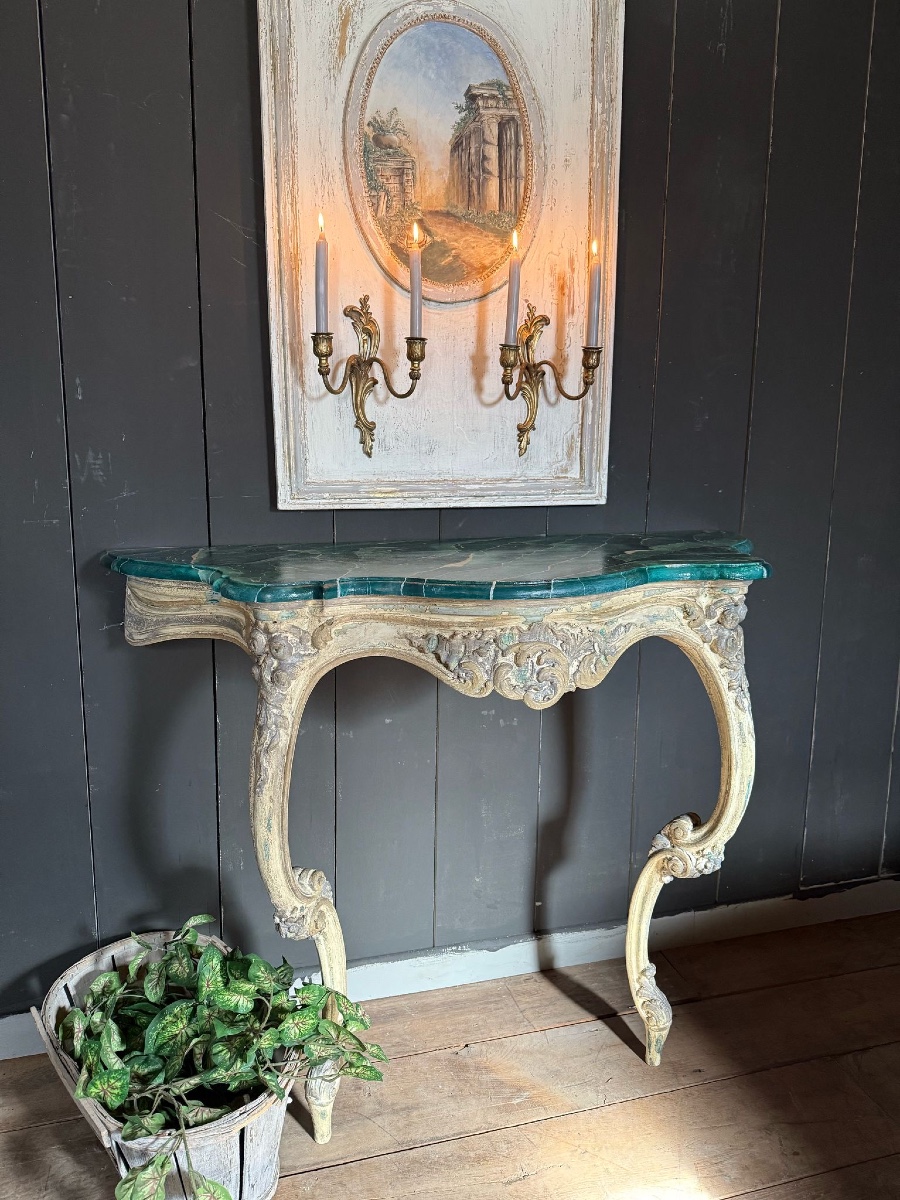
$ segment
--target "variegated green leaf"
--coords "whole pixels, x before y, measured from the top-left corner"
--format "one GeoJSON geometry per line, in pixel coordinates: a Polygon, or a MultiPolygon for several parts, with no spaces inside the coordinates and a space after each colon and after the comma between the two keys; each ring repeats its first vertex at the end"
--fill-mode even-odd
{"type": "Polygon", "coordinates": [[[195,929],[198,926],[209,924],[213,924],[217,921],[214,916],[207,914],[194,915],[186,921],[181,928],[177,937],[182,939],[188,931],[195,929]]]}
{"type": "Polygon", "coordinates": [[[165,992],[167,963],[163,960],[149,964],[144,980],[144,993],[148,1000],[154,1003],[159,1003],[162,999],[165,992]]]}
{"type": "Polygon", "coordinates": [[[337,1007],[343,1019],[345,1027],[351,1031],[369,1029],[371,1022],[364,1010],[341,993],[334,992],[334,997],[337,1007]]]}
{"type": "Polygon", "coordinates": [[[224,956],[219,948],[210,943],[204,949],[197,967],[197,990],[198,998],[202,1001],[208,1000],[214,993],[223,989],[226,985],[227,980],[224,956]]]}
{"type": "Polygon", "coordinates": [[[346,1063],[342,1068],[340,1074],[369,1081],[383,1081],[383,1074],[375,1067],[367,1064],[361,1065],[357,1065],[346,1063]]]}
{"type": "Polygon", "coordinates": [[[88,1020],[86,1014],[78,1008],[73,1008],[66,1016],[60,1026],[59,1034],[60,1040],[64,1041],[67,1035],[71,1034],[74,1055],[77,1059],[81,1055],[82,1046],[88,1027],[88,1020]]]}
{"type": "Polygon", "coordinates": [[[261,1052],[266,1054],[270,1054],[276,1049],[284,1045],[283,1036],[280,1027],[276,1028],[270,1027],[262,1031],[258,1038],[258,1047],[261,1052]]]}
{"type": "Polygon", "coordinates": [[[150,1136],[156,1136],[165,1125],[166,1117],[161,1111],[151,1114],[140,1114],[129,1117],[122,1129],[122,1140],[129,1141],[150,1136]]]}
{"type": "Polygon", "coordinates": [[[276,1070],[267,1070],[262,1072],[260,1077],[265,1083],[269,1090],[273,1092],[279,1099],[283,1100],[286,1094],[276,1070]]]}
{"type": "Polygon", "coordinates": [[[117,971],[107,971],[97,976],[91,984],[86,997],[85,1007],[92,1008],[103,1003],[124,988],[117,971]]]}
{"type": "Polygon", "coordinates": [[[168,979],[175,984],[186,985],[191,983],[194,979],[195,967],[189,948],[183,943],[179,942],[173,944],[164,956],[164,960],[168,979]]]}
{"type": "Polygon", "coordinates": [[[291,1012],[283,1019],[278,1027],[278,1031],[284,1046],[295,1046],[311,1036],[317,1031],[319,1023],[319,1013],[317,1008],[309,1007],[291,1012]]]}
{"type": "Polygon", "coordinates": [[[232,979],[227,987],[219,989],[211,994],[208,1001],[211,1005],[223,1010],[241,1015],[246,1015],[252,1011],[257,995],[257,990],[254,984],[248,980],[232,979]]]}
{"type": "Polygon", "coordinates": [[[340,1053],[332,1039],[320,1036],[316,1036],[307,1041],[303,1047],[306,1057],[315,1063],[338,1057],[340,1053]]]}
{"type": "Polygon", "coordinates": [[[127,1099],[130,1081],[130,1072],[126,1067],[108,1070],[102,1070],[95,1073],[83,1089],[85,1095],[99,1102],[112,1113],[119,1108],[127,1099]]]}
{"type": "Polygon", "coordinates": [[[115,1200],[165,1200],[165,1181],[171,1166],[172,1154],[159,1154],[152,1159],[145,1166],[131,1169],[115,1188],[115,1200]]]}
{"type": "Polygon", "coordinates": [[[310,983],[304,985],[295,992],[295,999],[302,1005],[313,1005],[321,1009],[324,1005],[330,994],[330,989],[324,986],[310,983]]]}
{"type": "Polygon", "coordinates": [[[229,1114],[231,1109],[224,1107],[212,1107],[204,1104],[200,1101],[192,1100],[181,1105],[180,1110],[185,1126],[192,1127],[207,1124],[229,1114]]]}
{"type": "Polygon", "coordinates": [[[81,1064],[89,1070],[92,1071],[98,1068],[101,1062],[100,1047],[100,1040],[96,1038],[91,1038],[85,1037],[82,1042],[80,1058],[81,1064]]]}
{"type": "Polygon", "coordinates": [[[132,1077],[140,1083],[142,1087],[147,1088],[155,1086],[164,1080],[164,1062],[162,1058],[156,1055],[148,1055],[138,1052],[126,1056],[124,1060],[125,1066],[132,1072],[132,1077]]]}
{"type": "Polygon", "coordinates": [[[247,955],[249,962],[248,977],[261,991],[274,992],[279,986],[277,969],[268,962],[255,954],[247,955]]]}
{"type": "Polygon", "coordinates": [[[177,1000],[168,1005],[152,1020],[145,1033],[144,1052],[151,1055],[159,1050],[164,1055],[171,1053],[171,1049],[181,1041],[186,1046],[190,1038],[188,1028],[195,1005],[192,999],[177,1000]]]}
{"type": "Polygon", "coordinates": [[[293,966],[283,957],[282,964],[277,969],[276,974],[278,981],[280,987],[289,988],[294,983],[295,970],[293,966]]]}
{"type": "Polygon", "coordinates": [[[366,1053],[369,1057],[385,1063],[389,1061],[388,1057],[383,1050],[381,1046],[372,1042],[364,1043],[366,1053]]]}
{"type": "Polygon", "coordinates": [[[130,961],[128,969],[128,978],[129,982],[133,982],[150,951],[147,948],[143,949],[130,961]]]}
{"type": "Polygon", "coordinates": [[[227,1189],[221,1184],[205,1177],[193,1171],[190,1175],[190,1183],[194,1200],[233,1200],[227,1189]]]}
{"type": "Polygon", "coordinates": [[[125,1049],[125,1043],[118,1026],[111,1018],[105,1025],[101,1034],[100,1043],[101,1060],[108,1069],[121,1069],[124,1065],[118,1052],[125,1049]]]}

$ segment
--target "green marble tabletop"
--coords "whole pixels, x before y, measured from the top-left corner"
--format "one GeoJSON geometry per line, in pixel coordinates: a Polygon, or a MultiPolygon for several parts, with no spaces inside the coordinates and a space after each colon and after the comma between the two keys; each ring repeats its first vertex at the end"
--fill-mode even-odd
{"type": "Polygon", "coordinates": [[[173,548],[109,551],[101,560],[110,569],[132,577],[205,582],[221,596],[240,602],[272,603],[358,596],[403,596],[481,600],[549,599],[593,596],[656,582],[703,580],[752,581],[770,575],[769,564],[753,555],[751,542],[723,532],[677,532],[673,533],[480,539],[450,542],[393,542],[333,545],[324,543],[173,548]]]}

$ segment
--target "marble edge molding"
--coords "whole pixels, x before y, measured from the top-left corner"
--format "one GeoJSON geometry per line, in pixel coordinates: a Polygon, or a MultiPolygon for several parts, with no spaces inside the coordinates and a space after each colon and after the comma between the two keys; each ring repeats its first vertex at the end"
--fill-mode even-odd
{"type": "MultiPolygon", "coordinates": [[[[226,567],[156,561],[110,551],[101,556],[102,566],[129,577],[204,583],[224,598],[243,603],[277,603],[364,597],[392,596],[431,599],[490,600],[547,600],[587,597],[620,591],[652,583],[703,581],[750,582],[770,576],[771,568],[766,561],[748,557],[753,545],[744,539],[734,539],[723,554],[723,561],[658,563],[627,567],[602,574],[553,579],[501,581],[455,580],[382,576],[333,577],[295,583],[259,584],[233,578],[226,567]],[[725,561],[729,552],[744,561],[725,561]]],[[[499,539],[484,539],[496,545],[499,539]]],[[[407,543],[410,550],[416,543],[407,543]]]]}

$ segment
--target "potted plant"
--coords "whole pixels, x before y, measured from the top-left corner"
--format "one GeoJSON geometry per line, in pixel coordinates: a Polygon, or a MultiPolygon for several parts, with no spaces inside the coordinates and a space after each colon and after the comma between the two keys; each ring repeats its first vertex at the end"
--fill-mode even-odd
{"type": "Polygon", "coordinates": [[[197,927],[214,921],[208,914],[190,918],[179,931],[134,935],[87,957],[65,972],[51,989],[40,1013],[32,1011],[57,1072],[110,1154],[122,1177],[114,1192],[117,1200],[165,1200],[172,1196],[204,1200],[269,1200],[278,1185],[278,1145],[293,1080],[311,1068],[331,1079],[344,1075],[375,1081],[383,1078],[375,1062],[387,1061],[381,1048],[358,1037],[370,1024],[362,1009],[341,994],[311,982],[294,989],[294,970],[285,960],[279,967],[198,933],[197,927]]]}

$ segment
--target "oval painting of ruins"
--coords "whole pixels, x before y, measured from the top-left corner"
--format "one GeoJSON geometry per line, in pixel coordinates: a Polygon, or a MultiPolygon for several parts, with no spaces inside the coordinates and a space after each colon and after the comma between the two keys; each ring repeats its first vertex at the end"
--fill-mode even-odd
{"type": "Polygon", "coordinates": [[[356,216],[378,260],[399,283],[408,286],[408,254],[414,222],[419,227],[425,296],[435,300],[454,301],[481,296],[503,283],[513,229],[531,225],[534,208],[534,105],[524,72],[515,66],[504,37],[459,14],[445,14],[417,3],[414,18],[395,14],[376,32],[358,66],[348,102],[346,155],[356,216]]]}

